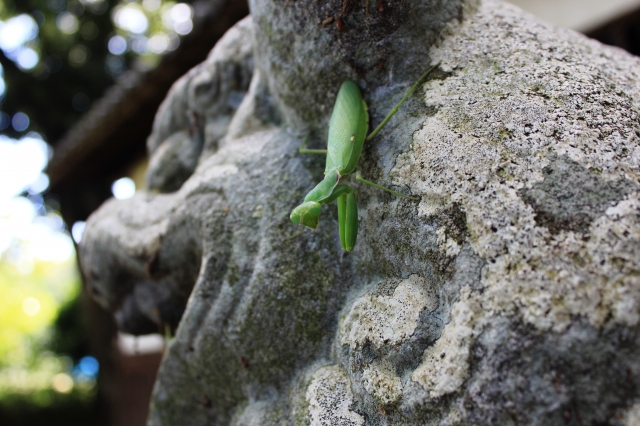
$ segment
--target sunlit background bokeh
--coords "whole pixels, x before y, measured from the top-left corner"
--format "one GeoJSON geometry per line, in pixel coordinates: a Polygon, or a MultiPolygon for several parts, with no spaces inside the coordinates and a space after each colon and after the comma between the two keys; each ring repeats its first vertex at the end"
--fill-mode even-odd
{"type": "MultiPolygon", "coordinates": [[[[62,218],[60,200],[50,192],[46,167],[52,156],[53,147],[86,112],[92,109],[108,89],[131,72],[144,73],[154,69],[165,55],[187,45],[182,37],[194,31],[196,1],[138,0],[0,0],[0,425],[3,411],[20,410],[26,411],[67,406],[73,412],[96,405],[105,368],[87,344],[87,319],[81,311],[81,280],[76,264],[75,246],[82,240],[86,222],[65,223],[62,218]]],[[[587,33],[613,19],[640,9],[640,0],[510,0],[515,4],[559,25],[587,33]]],[[[121,335],[116,344],[120,353],[137,354],[146,351],[160,353],[164,343],[157,334],[155,340],[121,335]]],[[[112,195],[119,200],[133,197],[137,185],[129,176],[110,176],[112,195]]]]}
{"type": "MultiPolygon", "coordinates": [[[[0,96],[2,103],[0,110],[0,409],[30,406],[39,407],[69,403],[77,404],[90,403],[95,397],[100,365],[82,342],[84,330],[77,314],[81,286],[76,264],[74,242],[81,242],[85,222],[77,222],[67,227],[60,214],[60,205],[55,197],[48,194],[49,180],[44,171],[52,154],[51,138],[57,138],[122,74],[130,70],[144,71],[153,68],[164,54],[177,48],[183,35],[190,33],[193,28],[193,9],[189,4],[162,0],[119,1],[97,0],[33,0],[27,13],[17,0],[0,0],[0,96]],[[65,98],[54,123],[47,123],[48,115],[31,102],[23,101],[32,85],[17,88],[18,98],[8,99],[8,85],[21,83],[20,72],[36,83],[48,84],[63,77],[72,82],[76,76],[82,76],[84,84],[72,85],[54,96],[65,98]],[[15,78],[5,78],[10,70],[15,78]]],[[[113,182],[112,194],[119,199],[131,197],[135,191],[134,180],[124,177],[113,182]]]]}
{"type": "MultiPolygon", "coordinates": [[[[98,38],[106,40],[106,46],[109,52],[105,65],[112,74],[117,75],[126,68],[122,55],[130,51],[140,55],[139,63],[151,66],[157,61],[157,55],[176,49],[179,43],[179,36],[187,34],[193,29],[193,10],[189,4],[158,0],[122,0],[111,12],[111,19],[116,29],[109,35],[100,34],[98,25],[86,17],[89,13],[100,16],[107,11],[107,0],[47,0],[41,2],[47,6],[31,14],[22,13],[16,16],[5,16],[0,25],[0,48],[21,70],[28,70],[38,74],[54,73],[64,59],[77,68],[83,66],[91,56],[90,42],[98,38]],[[42,57],[43,37],[56,37],[58,42],[68,49],[67,58],[42,57]]],[[[7,12],[6,1],[0,4],[0,11],[7,12]]]]}

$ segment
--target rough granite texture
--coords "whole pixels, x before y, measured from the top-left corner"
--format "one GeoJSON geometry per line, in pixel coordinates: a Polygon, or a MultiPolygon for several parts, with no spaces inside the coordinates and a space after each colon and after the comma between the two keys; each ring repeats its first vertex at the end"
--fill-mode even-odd
{"type": "Polygon", "coordinates": [[[178,327],[163,360],[153,395],[149,425],[637,425],[640,414],[640,59],[540,21],[498,0],[374,2],[367,6],[356,2],[299,0],[290,2],[252,2],[252,16],[238,24],[216,46],[208,60],[177,83],[158,113],[150,143],[149,189],[128,200],[108,202],[90,218],[80,248],[81,268],[97,300],[114,312],[121,329],[138,334],[178,327]],[[439,68],[363,152],[360,164],[363,176],[421,199],[415,202],[355,184],[360,212],[359,240],[353,253],[341,253],[334,206],[325,207],[319,229],[300,234],[287,216],[322,176],[323,158],[297,154],[304,135],[311,134],[311,145],[321,147],[337,87],[348,77],[360,84],[375,126],[423,71],[439,62],[439,68]]]}

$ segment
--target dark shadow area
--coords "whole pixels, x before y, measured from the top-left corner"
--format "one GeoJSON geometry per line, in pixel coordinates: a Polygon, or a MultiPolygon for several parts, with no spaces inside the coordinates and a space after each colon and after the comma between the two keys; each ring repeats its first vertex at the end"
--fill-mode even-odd
{"type": "Polygon", "coordinates": [[[640,7],[634,11],[624,15],[586,33],[586,35],[608,45],[619,47],[635,55],[640,55],[640,7]]]}

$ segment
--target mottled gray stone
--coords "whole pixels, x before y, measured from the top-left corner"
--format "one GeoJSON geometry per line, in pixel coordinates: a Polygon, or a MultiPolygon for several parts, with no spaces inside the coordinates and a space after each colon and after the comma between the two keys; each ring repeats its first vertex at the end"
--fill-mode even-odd
{"type": "Polygon", "coordinates": [[[148,190],[129,200],[108,202],[90,218],[80,249],[83,271],[99,302],[114,312],[122,329],[138,334],[177,325],[159,373],[150,410],[149,425],[496,425],[635,424],[640,416],[640,170],[640,60],[566,30],[555,28],[497,0],[370,2],[369,11],[357,2],[299,0],[288,2],[252,2],[252,17],[238,24],[218,44],[207,61],[177,83],[159,112],[148,144],[151,155],[148,190]],[[311,145],[321,146],[337,88],[348,77],[362,88],[375,126],[422,72],[438,62],[440,66],[364,151],[360,163],[363,176],[421,199],[415,202],[354,184],[359,203],[360,237],[353,253],[341,253],[334,206],[325,207],[319,229],[300,233],[287,216],[322,176],[324,159],[297,154],[304,135],[311,134],[311,145]]]}
{"type": "Polygon", "coordinates": [[[592,221],[606,212],[607,208],[637,189],[636,185],[628,180],[607,181],[600,178],[597,173],[586,169],[579,164],[567,157],[563,157],[555,159],[550,155],[550,162],[543,170],[543,181],[535,183],[531,189],[523,188],[520,192],[521,198],[535,210],[535,221],[538,226],[546,227],[553,235],[563,231],[587,232],[592,221]]]}

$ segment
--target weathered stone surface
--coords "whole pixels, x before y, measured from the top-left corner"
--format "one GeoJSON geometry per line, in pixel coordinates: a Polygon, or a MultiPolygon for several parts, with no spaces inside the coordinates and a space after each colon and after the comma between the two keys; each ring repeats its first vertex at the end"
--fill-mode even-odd
{"type": "Polygon", "coordinates": [[[300,1],[252,3],[252,18],[236,26],[216,47],[208,61],[178,82],[159,113],[149,147],[152,155],[149,192],[106,204],[90,219],[80,251],[84,273],[98,300],[115,312],[123,329],[142,334],[166,324],[179,325],[161,367],[153,398],[149,425],[268,425],[291,424],[334,425],[494,425],[635,424],[639,415],[640,323],[640,59],[543,23],[498,0],[378,3],[368,11],[357,3],[300,1]],[[299,234],[287,216],[322,176],[323,160],[296,153],[304,135],[311,134],[311,144],[321,145],[337,88],[346,77],[358,82],[370,107],[373,124],[377,124],[421,72],[439,61],[440,67],[363,152],[360,164],[364,176],[420,198],[418,203],[356,185],[360,218],[359,240],[353,253],[342,254],[338,240],[335,209],[326,206],[319,229],[299,234]]]}

